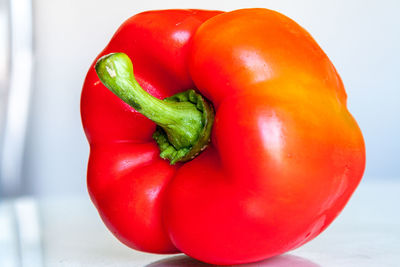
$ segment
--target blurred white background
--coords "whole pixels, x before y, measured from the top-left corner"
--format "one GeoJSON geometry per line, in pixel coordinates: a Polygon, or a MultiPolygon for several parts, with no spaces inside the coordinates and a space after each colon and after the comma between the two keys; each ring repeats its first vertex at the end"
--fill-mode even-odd
{"type": "Polygon", "coordinates": [[[342,78],[347,91],[349,109],[358,122],[364,135],[367,149],[367,166],[364,179],[393,179],[400,176],[400,162],[399,158],[400,144],[400,87],[399,83],[400,71],[400,2],[396,0],[370,1],[354,0],[350,1],[342,0],[322,1],[314,0],[292,1],[285,0],[243,1],[234,0],[214,1],[172,0],[168,1],[150,0],[143,1],[125,0],[101,1],[97,0],[73,1],[33,0],[34,50],[34,67],[33,84],[23,165],[23,175],[24,192],[43,195],[78,194],[86,194],[86,167],[89,149],[81,124],[79,107],[81,87],[88,68],[95,57],[105,46],[115,31],[124,20],[138,12],[154,9],[179,8],[192,8],[228,10],[249,7],[263,7],[278,11],[292,18],[309,31],[333,62],[342,78]]]}

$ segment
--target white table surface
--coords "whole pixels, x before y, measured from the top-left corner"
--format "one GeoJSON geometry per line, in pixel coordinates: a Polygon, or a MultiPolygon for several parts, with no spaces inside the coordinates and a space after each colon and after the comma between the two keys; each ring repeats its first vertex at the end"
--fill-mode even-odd
{"type": "MultiPolygon", "coordinates": [[[[28,198],[14,200],[2,201],[0,205],[0,266],[8,267],[25,266],[48,266],[53,267],[76,266],[91,266],[168,267],[210,266],[191,259],[183,255],[157,255],[138,252],[130,249],[121,244],[110,234],[101,221],[93,205],[87,197],[53,197],[36,200],[28,198]]],[[[374,180],[362,182],[343,212],[325,232],[315,239],[302,247],[284,255],[261,262],[240,266],[268,267],[289,266],[305,267],[356,266],[400,266],[400,183],[393,180],[374,180]]]]}

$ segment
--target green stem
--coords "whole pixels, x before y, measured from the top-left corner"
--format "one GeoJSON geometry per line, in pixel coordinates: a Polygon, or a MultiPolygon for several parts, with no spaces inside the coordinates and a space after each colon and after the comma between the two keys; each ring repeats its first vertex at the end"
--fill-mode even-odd
{"type": "Polygon", "coordinates": [[[205,148],[208,144],[214,117],[214,113],[211,105],[200,95],[193,90],[184,92],[163,100],[154,97],[143,90],[134,77],[132,62],[126,54],[122,53],[113,53],[100,58],[97,62],[95,68],[99,78],[103,84],[122,100],[128,104],[161,127],[154,133],[153,137],[157,142],[161,151],[161,157],[169,159],[172,164],[179,161],[186,161],[192,158],[205,148]]]}

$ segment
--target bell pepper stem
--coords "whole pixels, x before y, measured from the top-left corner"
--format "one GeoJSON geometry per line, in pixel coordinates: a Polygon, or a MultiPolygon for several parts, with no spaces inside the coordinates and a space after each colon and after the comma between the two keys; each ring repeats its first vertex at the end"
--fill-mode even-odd
{"type": "Polygon", "coordinates": [[[214,115],[212,105],[208,102],[199,94],[192,90],[180,93],[169,98],[162,100],[152,96],[143,89],[136,80],[134,76],[132,63],[129,57],[123,53],[112,53],[100,58],[95,65],[95,69],[100,80],[105,86],[123,101],[154,122],[159,126],[153,136],[161,150],[160,157],[169,159],[171,164],[178,162],[183,162],[191,159],[204,149],[209,142],[214,115]]]}

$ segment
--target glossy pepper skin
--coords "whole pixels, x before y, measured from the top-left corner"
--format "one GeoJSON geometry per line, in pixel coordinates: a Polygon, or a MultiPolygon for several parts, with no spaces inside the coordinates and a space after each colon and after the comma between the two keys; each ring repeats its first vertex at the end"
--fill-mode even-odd
{"type": "Polygon", "coordinates": [[[294,249],[312,239],[325,229],[341,211],[360,182],[365,166],[365,147],[360,129],[346,107],[346,95],[341,79],[329,59],[309,34],[296,23],[283,15],[267,9],[246,9],[224,13],[217,11],[183,10],[150,11],[133,16],[121,26],[90,68],[83,87],[81,102],[82,122],[91,147],[88,168],[88,191],[104,222],[118,239],[134,249],[157,253],[183,252],[201,261],[217,264],[234,264],[257,261],[294,249]],[[211,143],[207,149],[191,161],[174,165],[160,158],[159,150],[152,137],[156,125],[129,106],[102,85],[93,67],[98,58],[113,52],[124,52],[132,59],[137,81],[148,92],[159,99],[190,89],[195,89],[212,102],[215,112],[211,143]]]}

